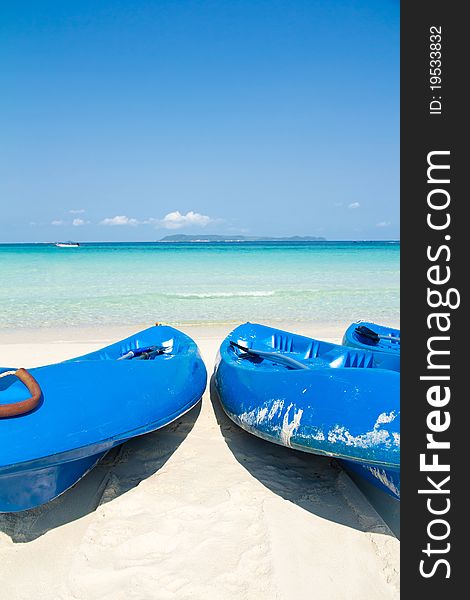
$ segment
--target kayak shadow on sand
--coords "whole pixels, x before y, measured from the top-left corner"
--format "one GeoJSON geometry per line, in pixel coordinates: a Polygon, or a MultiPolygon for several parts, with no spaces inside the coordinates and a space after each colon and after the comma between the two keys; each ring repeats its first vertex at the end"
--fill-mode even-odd
{"type": "Polygon", "coordinates": [[[71,488],[55,499],[39,507],[17,513],[0,513],[0,531],[9,536],[13,542],[22,543],[32,541],[51,530],[81,518],[93,512],[100,506],[127,492],[138,485],[142,481],[155,474],[167,461],[182,443],[193,427],[201,410],[201,401],[191,410],[171,423],[156,431],[136,437],[109,451],[93,469],[71,488]]]}
{"type": "Polygon", "coordinates": [[[390,529],[385,520],[372,506],[337,462],[333,459],[303,452],[281,446],[262,439],[243,430],[230,420],[223,410],[215,384],[213,375],[210,381],[210,396],[216,418],[225,441],[238,462],[266,487],[279,496],[320,517],[365,532],[378,533],[398,537],[398,531],[390,529]]]}

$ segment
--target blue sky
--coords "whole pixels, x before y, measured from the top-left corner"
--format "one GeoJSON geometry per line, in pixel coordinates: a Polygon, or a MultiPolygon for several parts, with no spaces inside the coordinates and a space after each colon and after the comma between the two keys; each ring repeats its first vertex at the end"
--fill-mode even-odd
{"type": "Polygon", "coordinates": [[[331,239],[395,239],[399,237],[399,1],[282,0],[76,1],[26,1],[0,4],[0,22],[2,90],[0,105],[1,156],[0,161],[0,242],[75,240],[154,240],[171,233],[214,233],[258,235],[319,235],[331,239]]]}

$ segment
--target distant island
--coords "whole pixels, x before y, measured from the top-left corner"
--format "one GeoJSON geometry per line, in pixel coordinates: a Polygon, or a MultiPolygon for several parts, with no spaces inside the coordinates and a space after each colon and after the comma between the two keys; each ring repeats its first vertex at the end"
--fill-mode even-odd
{"type": "Polygon", "coordinates": [[[178,234],[168,235],[157,241],[162,242],[244,242],[309,242],[326,241],[326,238],[321,237],[309,236],[274,237],[258,236],[247,236],[239,235],[235,236],[213,235],[200,235],[178,234]]]}

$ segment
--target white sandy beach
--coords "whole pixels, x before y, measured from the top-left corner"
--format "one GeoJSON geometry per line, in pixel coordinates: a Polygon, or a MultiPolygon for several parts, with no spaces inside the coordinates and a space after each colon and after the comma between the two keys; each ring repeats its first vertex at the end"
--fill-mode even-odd
{"type": "MultiPolygon", "coordinates": [[[[324,600],[385,600],[399,597],[399,542],[349,477],[330,460],[276,446],[246,433],[227,420],[209,383],[201,404],[172,424],[159,431],[135,439],[112,451],[96,468],[68,492],[47,505],[21,514],[0,515],[0,598],[46,600],[168,600],[295,600],[320,598],[324,600]]],[[[0,365],[11,367],[29,367],[54,362],[96,349],[136,330],[124,327],[111,330],[43,331],[2,334],[0,365]]],[[[211,376],[218,345],[231,326],[181,328],[197,340],[211,376]]],[[[309,331],[297,325],[296,331],[339,342],[340,330],[309,331]]]]}

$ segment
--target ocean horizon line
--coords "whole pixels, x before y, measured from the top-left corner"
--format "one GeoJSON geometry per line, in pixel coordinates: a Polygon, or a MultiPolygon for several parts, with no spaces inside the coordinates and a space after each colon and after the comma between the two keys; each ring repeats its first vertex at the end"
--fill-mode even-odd
{"type": "MultiPolygon", "coordinates": [[[[313,240],[277,239],[241,240],[236,239],[218,240],[184,240],[180,241],[170,240],[81,240],[78,239],[72,241],[75,243],[84,244],[180,244],[228,244],[271,243],[290,244],[295,243],[312,244],[345,243],[400,243],[400,239],[392,239],[333,239],[313,240]]],[[[5,242],[0,242],[0,246],[25,245],[53,245],[57,243],[62,243],[66,240],[51,240],[47,241],[27,241],[5,242]]]]}

